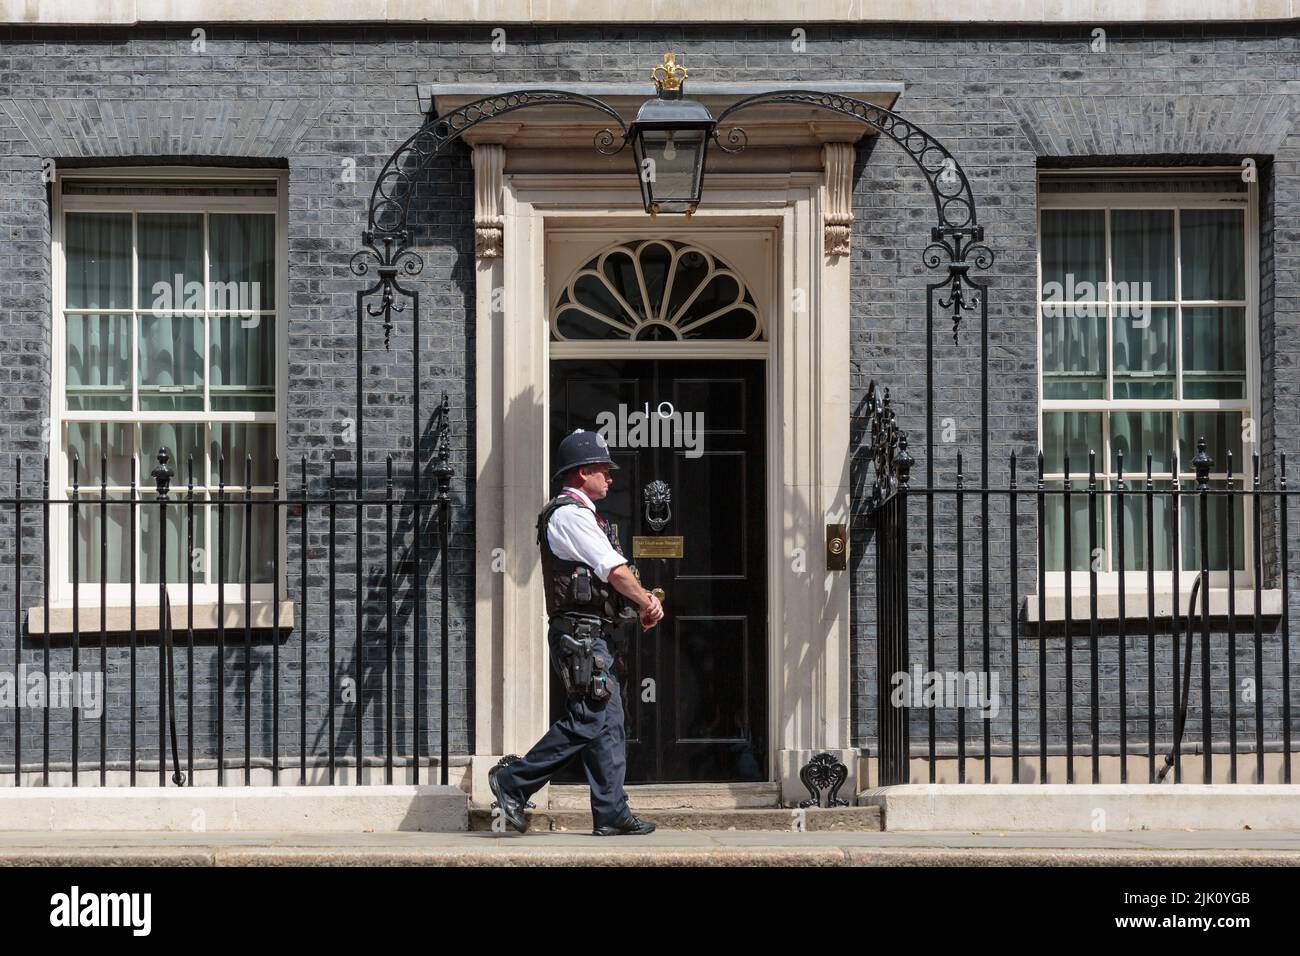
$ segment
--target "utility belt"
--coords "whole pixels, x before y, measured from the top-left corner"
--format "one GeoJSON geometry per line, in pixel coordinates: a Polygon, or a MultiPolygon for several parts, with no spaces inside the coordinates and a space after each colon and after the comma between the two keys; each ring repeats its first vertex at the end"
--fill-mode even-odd
{"type": "Polygon", "coordinates": [[[610,632],[611,625],[599,617],[577,613],[564,613],[551,619],[553,623],[558,623],[561,629],[558,652],[560,674],[569,697],[587,696],[597,702],[607,700],[611,695],[611,685],[615,679],[609,670],[612,661],[596,649],[595,642],[610,632]]]}

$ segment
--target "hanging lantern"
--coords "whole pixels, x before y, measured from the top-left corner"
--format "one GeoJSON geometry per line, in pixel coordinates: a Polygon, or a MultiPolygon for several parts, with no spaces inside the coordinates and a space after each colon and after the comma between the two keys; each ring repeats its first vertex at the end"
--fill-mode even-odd
{"type": "Polygon", "coordinates": [[[708,141],[713,135],[717,123],[704,104],[683,98],[683,87],[687,74],[687,69],[676,64],[674,53],[665,54],[664,63],[652,70],[657,95],[642,105],[629,131],[645,209],[650,214],[693,214],[700,201],[708,141]]]}

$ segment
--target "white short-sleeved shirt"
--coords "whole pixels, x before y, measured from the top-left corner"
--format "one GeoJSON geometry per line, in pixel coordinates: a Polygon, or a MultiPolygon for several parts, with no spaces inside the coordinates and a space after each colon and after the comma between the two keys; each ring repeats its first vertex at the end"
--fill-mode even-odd
{"type": "Polygon", "coordinates": [[[559,507],[550,517],[547,530],[548,543],[555,556],[563,560],[578,561],[591,566],[601,581],[608,581],[609,574],[618,566],[626,563],[626,558],[615,550],[596,520],[595,506],[585,494],[577,488],[567,487],[563,491],[578,499],[580,505],[559,507]]]}

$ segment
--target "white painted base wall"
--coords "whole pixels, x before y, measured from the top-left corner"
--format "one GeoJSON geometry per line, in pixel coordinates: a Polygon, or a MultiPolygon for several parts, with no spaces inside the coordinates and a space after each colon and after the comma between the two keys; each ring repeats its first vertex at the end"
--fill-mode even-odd
{"type": "Polygon", "coordinates": [[[309,788],[259,787],[11,788],[0,791],[0,830],[23,831],[190,831],[194,833],[252,831],[315,832],[389,832],[402,831],[455,832],[468,830],[468,794],[455,786],[362,786],[309,788]]]}
{"type": "Polygon", "coordinates": [[[1053,831],[1102,832],[1150,830],[1300,830],[1300,785],[1060,785],[911,784],[867,790],[858,795],[858,805],[882,806],[886,831],[1053,831]]]}

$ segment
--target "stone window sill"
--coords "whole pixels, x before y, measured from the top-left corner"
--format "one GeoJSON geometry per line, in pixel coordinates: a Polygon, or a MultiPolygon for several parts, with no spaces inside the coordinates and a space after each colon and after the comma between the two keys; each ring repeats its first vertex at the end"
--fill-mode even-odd
{"type": "MultiPolygon", "coordinates": [[[[70,635],[74,632],[72,606],[70,602],[49,606],[50,635],[70,635]]],[[[109,604],[106,608],[106,632],[113,634],[129,633],[131,626],[129,605],[109,604]]],[[[158,632],[159,627],[159,607],[156,599],[153,604],[138,603],[136,607],[136,633],[158,632]]],[[[194,603],[194,630],[212,631],[218,627],[218,604],[214,602],[194,603]]],[[[84,639],[100,632],[100,605],[83,603],[80,607],[80,632],[84,639]]],[[[252,628],[268,629],[273,626],[272,601],[255,600],[250,603],[252,628]]],[[[243,629],[245,622],[244,603],[227,601],[224,611],[225,629],[243,629]]],[[[173,635],[184,635],[188,626],[187,604],[173,600],[171,605],[173,635]]],[[[27,632],[32,635],[46,634],[44,605],[38,605],[27,610],[27,632]]],[[[294,627],[294,604],[290,601],[280,601],[278,615],[280,628],[286,632],[294,627]]]]}
{"type": "MultiPolygon", "coordinates": [[[[1145,621],[1148,616],[1148,595],[1146,589],[1125,589],[1125,621],[1145,621]]],[[[1066,620],[1065,591],[1050,589],[1045,593],[1044,622],[1056,624],[1066,620]]],[[[1114,588],[1098,592],[1098,620],[1119,621],[1119,593],[1114,588]]],[[[1071,618],[1075,623],[1090,620],[1090,595],[1087,586],[1074,588],[1071,597],[1071,618]]],[[[1276,618],[1282,613],[1282,591],[1278,589],[1261,589],[1260,594],[1261,618],[1276,618]]],[[[1254,618],[1255,594],[1254,588],[1235,588],[1235,616],[1237,620],[1254,618]]],[[[1229,588],[1212,586],[1209,590],[1210,617],[1227,618],[1229,588]]],[[[1173,617],[1173,588],[1155,590],[1154,615],[1157,620],[1168,620],[1173,617]]],[[[1032,594],[1024,598],[1022,606],[1022,621],[1030,625],[1038,622],[1040,595],[1032,594]]],[[[1180,619],[1186,616],[1191,590],[1183,587],[1178,603],[1180,619]]],[[[1197,604],[1198,615],[1202,600],[1198,595],[1197,604]]]]}

